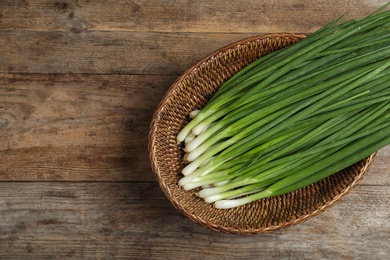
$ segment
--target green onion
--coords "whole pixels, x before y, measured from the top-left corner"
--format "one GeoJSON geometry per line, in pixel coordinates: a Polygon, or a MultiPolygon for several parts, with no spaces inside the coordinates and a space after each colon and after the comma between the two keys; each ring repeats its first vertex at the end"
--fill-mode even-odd
{"type": "Polygon", "coordinates": [[[183,176],[178,183],[186,190],[199,189],[197,194],[208,203],[213,203],[218,208],[227,208],[239,206],[257,200],[286,193],[302,188],[331,175],[357,162],[390,143],[390,22],[390,11],[385,11],[385,6],[365,18],[341,22],[342,17],[333,21],[316,32],[302,40],[278,51],[263,56],[240,71],[221,86],[203,109],[192,112],[189,116],[191,120],[180,132],[177,137],[178,143],[183,143],[187,165],[182,170],[183,176]]]}

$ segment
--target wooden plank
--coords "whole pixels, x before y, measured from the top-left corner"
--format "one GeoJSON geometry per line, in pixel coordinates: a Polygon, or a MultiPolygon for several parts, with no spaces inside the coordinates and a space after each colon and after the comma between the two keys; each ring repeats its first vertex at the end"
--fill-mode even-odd
{"type": "Polygon", "coordinates": [[[177,77],[175,76],[156,76],[96,75],[64,74],[54,75],[38,74],[32,75],[0,74],[0,180],[130,180],[155,180],[150,171],[148,153],[148,133],[152,116],[163,95],[177,77]]]}
{"type": "Polygon", "coordinates": [[[389,166],[390,158],[390,145],[389,145],[384,148],[378,151],[377,155],[369,171],[364,178],[361,183],[363,184],[376,185],[390,185],[390,164],[389,166]]]}
{"type": "Polygon", "coordinates": [[[109,31],[91,31],[75,33],[69,32],[45,31],[0,31],[0,72],[19,73],[78,73],[101,74],[180,74],[201,59],[220,48],[228,44],[247,37],[252,34],[235,34],[201,33],[197,34],[175,33],[152,33],[109,31]]]}
{"type": "MultiPolygon", "coordinates": [[[[0,74],[0,180],[21,180],[25,181],[42,180],[85,181],[89,180],[102,181],[152,181],[156,180],[150,170],[148,152],[148,134],[151,120],[158,103],[177,76],[157,75],[93,75],[71,74],[0,74]]],[[[371,173],[365,180],[368,184],[390,184],[390,176],[383,173],[390,172],[387,161],[390,157],[390,145],[379,152],[371,173]]]]}
{"type": "Polygon", "coordinates": [[[338,204],[327,211],[299,225],[265,235],[245,236],[235,236],[213,232],[185,218],[171,206],[155,183],[57,183],[32,183],[4,182],[0,185],[0,210],[1,214],[0,231],[0,258],[5,259],[11,256],[16,258],[49,259],[115,259],[119,258],[134,259],[187,259],[188,254],[193,259],[206,258],[213,259],[271,259],[383,259],[390,254],[388,243],[390,230],[388,202],[390,198],[390,186],[359,186],[338,204]]]}
{"type": "Polygon", "coordinates": [[[84,1],[80,0],[76,1],[67,0],[61,1],[41,0],[37,1],[23,1],[3,0],[0,4],[0,29],[7,30],[57,30],[64,31],[107,30],[168,32],[237,32],[241,33],[254,32],[260,33],[269,32],[311,32],[346,12],[349,18],[367,15],[385,3],[379,0],[361,1],[335,1],[331,2],[326,0],[312,1],[291,0],[287,1],[271,1],[263,2],[244,0],[224,2],[222,5],[220,1],[149,1],[145,0],[131,1],[84,1]],[[17,11],[18,15],[14,15],[17,11]]]}

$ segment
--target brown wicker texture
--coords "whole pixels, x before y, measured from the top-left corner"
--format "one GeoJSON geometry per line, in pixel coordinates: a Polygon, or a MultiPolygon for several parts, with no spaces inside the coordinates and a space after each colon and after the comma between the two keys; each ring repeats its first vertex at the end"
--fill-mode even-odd
{"type": "Polygon", "coordinates": [[[181,177],[181,170],[184,166],[182,159],[184,154],[181,145],[177,145],[176,138],[177,134],[187,122],[189,112],[202,107],[222,83],[249,63],[263,55],[284,47],[304,38],[304,35],[288,34],[272,34],[253,37],[231,44],[219,50],[197,63],[183,74],[171,87],[163,98],[154,115],[149,136],[149,147],[151,164],[161,188],[167,197],[176,208],[191,220],[210,229],[221,232],[239,234],[251,234],[268,232],[294,225],[306,220],[322,212],[336,203],[352,190],[363,177],[374,159],[375,154],[348,168],[325,179],[307,187],[284,195],[257,201],[237,208],[225,210],[216,209],[196,196],[194,191],[185,191],[176,184],[181,177]]]}

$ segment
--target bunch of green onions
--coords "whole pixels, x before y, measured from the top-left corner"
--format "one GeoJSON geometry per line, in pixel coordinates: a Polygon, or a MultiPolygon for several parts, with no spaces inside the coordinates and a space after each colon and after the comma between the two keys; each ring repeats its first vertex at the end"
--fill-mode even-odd
{"type": "Polygon", "coordinates": [[[264,198],[283,194],[302,188],[329,176],[361,160],[390,143],[390,11],[385,11],[386,6],[367,17],[341,22],[342,17],[334,21],[302,40],[290,46],[262,57],[244,68],[222,85],[202,110],[191,112],[191,120],[177,136],[178,143],[183,143],[186,152],[185,159],[188,163],[182,171],[184,176],[178,182],[185,190],[199,189],[198,195],[208,203],[214,203],[216,208],[232,208],[264,198]]]}

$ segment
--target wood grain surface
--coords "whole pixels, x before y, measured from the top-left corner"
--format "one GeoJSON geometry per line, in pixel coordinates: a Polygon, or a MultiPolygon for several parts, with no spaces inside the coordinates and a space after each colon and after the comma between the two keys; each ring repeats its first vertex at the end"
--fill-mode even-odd
{"type": "Polygon", "coordinates": [[[390,147],[381,148],[371,169],[355,189],[339,203],[316,217],[296,226],[265,235],[241,236],[216,233],[194,223],[179,213],[163,195],[151,170],[148,155],[148,137],[150,122],[158,104],[167,90],[186,69],[210,53],[228,44],[253,35],[282,32],[311,33],[344,13],[348,18],[363,17],[387,2],[378,0],[326,1],[279,0],[259,1],[244,0],[230,1],[163,1],[129,0],[107,1],[67,0],[61,1],[39,0],[1,0],[0,5],[0,259],[388,259],[390,238],[390,147]]]}

